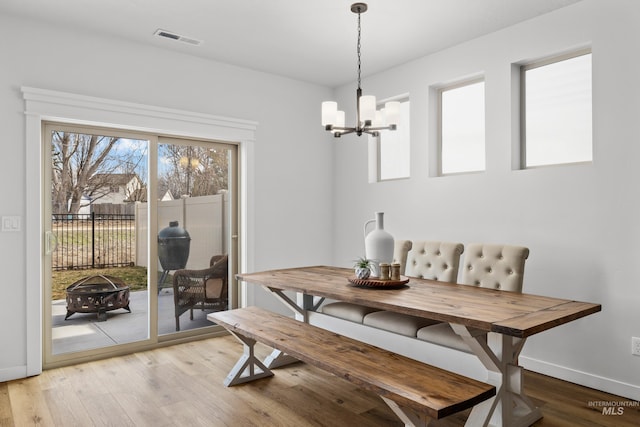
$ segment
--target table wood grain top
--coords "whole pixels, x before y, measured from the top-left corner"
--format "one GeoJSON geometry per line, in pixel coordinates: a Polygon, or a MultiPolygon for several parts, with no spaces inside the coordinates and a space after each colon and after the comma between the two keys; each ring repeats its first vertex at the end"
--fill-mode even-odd
{"type": "Polygon", "coordinates": [[[528,294],[503,291],[415,278],[411,277],[407,287],[397,289],[361,288],[348,283],[348,278],[354,274],[351,269],[326,266],[313,266],[307,267],[282,269],[236,275],[238,279],[249,283],[261,285],[271,289],[290,291],[364,305],[371,307],[452,323],[456,323],[486,331],[524,338],[600,311],[602,305],[528,294]]]}

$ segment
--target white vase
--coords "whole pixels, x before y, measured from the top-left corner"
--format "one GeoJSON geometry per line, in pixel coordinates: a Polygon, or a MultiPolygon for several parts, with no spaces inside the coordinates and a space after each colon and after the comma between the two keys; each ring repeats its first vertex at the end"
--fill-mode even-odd
{"type": "Polygon", "coordinates": [[[394,247],[394,240],[391,234],[384,230],[384,212],[375,212],[376,218],[365,222],[364,227],[365,253],[366,258],[372,261],[372,275],[379,278],[379,263],[392,263],[394,247]],[[367,226],[375,221],[375,228],[367,234],[367,226]]]}

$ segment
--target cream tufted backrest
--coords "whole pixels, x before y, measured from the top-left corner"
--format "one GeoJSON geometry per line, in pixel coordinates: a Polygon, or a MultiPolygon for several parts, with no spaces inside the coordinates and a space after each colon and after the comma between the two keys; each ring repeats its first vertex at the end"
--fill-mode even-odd
{"type": "Polygon", "coordinates": [[[412,242],[408,240],[395,240],[394,243],[393,263],[400,263],[400,273],[404,276],[407,260],[407,253],[411,250],[412,246],[412,242]]]}
{"type": "Polygon", "coordinates": [[[433,241],[416,241],[408,255],[406,271],[407,276],[455,283],[457,279],[460,256],[464,250],[464,246],[460,243],[456,243],[433,241]]]}
{"type": "Polygon", "coordinates": [[[527,247],[490,244],[467,244],[461,284],[518,292],[522,292],[525,261],[528,257],[529,251],[527,247]]]}

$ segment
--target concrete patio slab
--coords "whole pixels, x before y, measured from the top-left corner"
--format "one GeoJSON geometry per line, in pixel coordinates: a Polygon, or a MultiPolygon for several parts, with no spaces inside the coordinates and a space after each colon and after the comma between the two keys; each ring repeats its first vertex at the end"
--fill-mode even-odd
{"type": "MultiPolygon", "coordinates": [[[[107,312],[107,321],[99,321],[96,313],[75,313],[65,320],[66,312],[66,300],[56,300],[52,302],[52,353],[57,354],[80,351],[143,340],[148,337],[148,291],[130,292],[130,313],[123,309],[119,309],[107,312]]],[[[158,330],[160,335],[175,333],[175,324],[173,294],[172,289],[163,289],[158,296],[158,330]]],[[[206,315],[211,311],[194,310],[194,321],[189,320],[189,312],[183,313],[180,319],[181,331],[198,328],[212,326],[211,322],[207,320],[206,315]]]]}

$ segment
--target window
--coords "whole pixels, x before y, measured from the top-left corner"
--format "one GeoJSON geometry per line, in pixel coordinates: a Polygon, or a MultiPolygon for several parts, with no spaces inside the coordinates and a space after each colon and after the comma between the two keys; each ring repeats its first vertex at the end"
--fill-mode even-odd
{"type": "Polygon", "coordinates": [[[537,166],[581,162],[588,162],[592,160],[592,82],[591,54],[588,50],[527,65],[521,67],[522,107],[521,130],[522,155],[521,163],[524,168],[537,166]]]}
{"type": "Polygon", "coordinates": [[[378,139],[378,180],[381,181],[395,179],[410,178],[410,104],[409,99],[405,98],[399,100],[400,104],[400,122],[396,131],[382,131],[378,139]]]}
{"type": "Polygon", "coordinates": [[[485,170],[485,117],[484,94],[484,81],[477,80],[439,89],[439,129],[440,175],[481,171],[485,170]]]}

